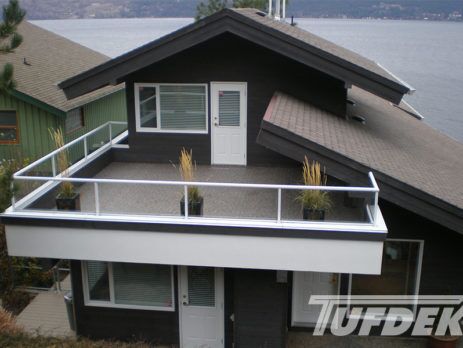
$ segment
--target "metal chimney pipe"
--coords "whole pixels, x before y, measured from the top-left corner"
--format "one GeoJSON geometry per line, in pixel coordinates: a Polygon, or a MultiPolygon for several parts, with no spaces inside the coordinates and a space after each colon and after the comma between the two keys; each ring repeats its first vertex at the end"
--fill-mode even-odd
{"type": "Polygon", "coordinates": [[[269,0],[268,9],[268,17],[272,17],[272,12],[273,8],[272,10],[273,4],[273,0],[269,0]]]}
{"type": "Polygon", "coordinates": [[[275,10],[275,14],[274,18],[277,20],[280,20],[281,18],[281,0],[276,0],[275,10]]]}
{"type": "Polygon", "coordinates": [[[286,18],[286,0],[283,0],[283,2],[282,7],[283,5],[282,12],[282,19],[285,20],[286,18]]]}

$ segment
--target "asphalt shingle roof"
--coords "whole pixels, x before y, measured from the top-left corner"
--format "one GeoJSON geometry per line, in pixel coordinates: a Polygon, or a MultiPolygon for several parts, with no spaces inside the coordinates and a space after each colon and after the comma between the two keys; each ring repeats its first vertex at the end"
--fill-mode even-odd
{"type": "MultiPolygon", "coordinates": [[[[410,186],[440,199],[458,208],[463,210],[463,144],[434,129],[387,101],[361,89],[354,87],[349,90],[349,98],[356,102],[356,106],[350,108],[350,114],[365,117],[365,124],[349,119],[344,119],[287,95],[277,92],[264,119],[267,122],[316,143],[349,159],[373,169],[410,186]]],[[[401,107],[408,110],[407,106],[401,103],[401,107]]]]}
{"type": "Polygon", "coordinates": [[[26,21],[19,26],[18,31],[23,37],[24,41],[14,52],[7,54],[0,54],[0,66],[6,63],[11,63],[14,67],[14,78],[17,83],[17,90],[38,100],[65,112],[123,88],[123,85],[106,87],[69,101],[62,90],[58,87],[58,83],[81,72],[107,61],[109,57],[41,28],[26,21]]]}
{"type": "Polygon", "coordinates": [[[333,58],[343,60],[363,69],[399,84],[403,84],[403,82],[399,80],[375,62],[359,54],[331,42],[296,26],[293,26],[286,22],[273,19],[267,16],[258,15],[258,10],[250,8],[243,8],[239,9],[231,9],[231,10],[268,27],[276,30],[318,49],[322,52],[330,54],[333,58]]]}

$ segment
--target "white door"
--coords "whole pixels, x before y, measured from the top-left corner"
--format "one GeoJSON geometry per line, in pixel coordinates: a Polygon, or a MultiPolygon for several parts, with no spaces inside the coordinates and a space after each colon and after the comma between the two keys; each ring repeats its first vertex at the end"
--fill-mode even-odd
{"type": "Polygon", "coordinates": [[[212,164],[246,165],[246,136],[247,108],[246,83],[211,83],[211,108],[212,124],[211,131],[212,145],[212,164]]]}
{"type": "Polygon", "coordinates": [[[311,295],[337,295],[339,290],[339,278],[338,274],[332,273],[310,272],[293,272],[293,288],[292,311],[292,326],[315,326],[322,306],[316,306],[308,304],[311,295]]]}
{"type": "Polygon", "coordinates": [[[223,269],[207,267],[187,267],[183,266],[179,268],[179,294],[180,326],[181,348],[215,348],[224,347],[224,306],[223,269]]]}

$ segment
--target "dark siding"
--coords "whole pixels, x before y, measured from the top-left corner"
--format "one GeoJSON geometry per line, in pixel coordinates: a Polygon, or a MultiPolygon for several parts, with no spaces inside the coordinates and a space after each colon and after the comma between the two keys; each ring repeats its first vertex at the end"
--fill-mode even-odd
{"type": "Polygon", "coordinates": [[[140,340],[147,341],[157,344],[179,344],[177,300],[177,272],[175,267],[174,281],[175,279],[175,294],[176,312],[141,310],[132,310],[86,306],[84,304],[82,284],[81,265],[80,261],[71,261],[71,268],[74,302],[77,326],[77,334],[96,339],[140,340]]]}
{"type": "Polygon", "coordinates": [[[391,203],[381,201],[380,206],[389,231],[388,238],[405,239],[419,239],[424,240],[423,262],[422,265],[420,287],[420,294],[427,295],[440,295],[459,294],[463,293],[463,270],[462,263],[463,241],[463,235],[442,226],[399,207],[391,203]]]}
{"type": "Polygon", "coordinates": [[[264,148],[256,143],[257,136],[263,116],[274,92],[279,90],[344,117],[346,105],[346,91],[344,83],[289,59],[230,34],[224,34],[207,42],[186,50],[165,60],[137,72],[127,77],[127,103],[129,122],[129,142],[131,155],[139,161],[176,161],[181,147],[192,148],[197,163],[210,163],[210,150],[211,142],[210,135],[135,133],[135,114],[133,82],[177,83],[208,83],[212,81],[235,81],[248,83],[248,105],[247,140],[248,144],[247,155],[248,165],[258,165],[291,163],[289,159],[264,148]]]}
{"type": "Polygon", "coordinates": [[[241,348],[269,348],[276,347],[280,348],[285,346],[287,326],[288,287],[286,283],[276,283],[276,271],[246,270],[235,270],[234,277],[235,338],[235,346],[241,348]]]}

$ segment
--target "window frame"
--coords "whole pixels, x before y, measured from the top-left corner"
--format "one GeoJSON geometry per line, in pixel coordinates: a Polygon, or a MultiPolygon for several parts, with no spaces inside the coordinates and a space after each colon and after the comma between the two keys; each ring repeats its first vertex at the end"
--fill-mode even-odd
{"type": "MultiPolygon", "coordinates": [[[[415,296],[419,295],[420,285],[421,280],[422,266],[424,247],[424,240],[418,239],[411,239],[389,238],[385,240],[385,242],[389,241],[394,242],[402,242],[417,243],[419,246],[418,255],[418,259],[416,272],[415,291],[411,296],[415,296]]],[[[405,321],[415,321],[417,313],[417,307],[418,303],[416,301],[413,306],[413,317],[403,317],[402,320],[405,321]]],[[[368,320],[373,318],[368,317],[363,314],[360,315],[354,314],[349,310],[348,318],[357,319],[364,319],[368,320]]],[[[352,275],[354,274],[349,274],[348,295],[351,296],[352,284],[352,275]]],[[[383,320],[388,320],[395,321],[397,318],[394,316],[389,315],[383,320]]],[[[350,302],[348,305],[349,309],[351,307],[350,302]]]]}
{"type": "Polygon", "coordinates": [[[209,92],[207,83],[134,83],[135,110],[136,132],[141,133],[160,133],[183,134],[209,134],[209,92]],[[203,130],[185,130],[165,129],[161,129],[160,95],[160,86],[203,86],[205,89],[205,121],[206,128],[203,130]],[[156,107],[157,127],[145,127],[141,126],[140,104],[139,95],[139,87],[152,87],[156,88],[156,107]]]}
{"type": "Polygon", "coordinates": [[[7,125],[2,125],[1,121],[0,123],[0,128],[9,129],[15,129],[16,133],[16,135],[15,140],[11,141],[12,140],[0,140],[0,145],[16,145],[20,143],[20,133],[19,116],[17,110],[13,109],[1,109],[0,111],[3,112],[14,112],[15,114],[16,120],[16,124],[15,126],[7,125]]]}
{"type": "Polygon", "coordinates": [[[113,274],[113,262],[101,261],[97,262],[106,262],[108,269],[108,275],[110,299],[109,301],[99,300],[91,300],[90,295],[88,282],[88,278],[87,261],[81,261],[82,279],[83,290],[84,296],[84,302],[85,306],[97,307],[116,308],[122,309],[145,310],[159,311],[176,312],[176,305],[174,275],[174,270],[172,265],[170,265],[171,279],[171,286],[172,306],[170,307],[153,306],[143,305],[133,305],[119,304],[115,303],[114,279],[113,274]]]}
{"type": "Polygon", "coordinates": [[[68,111],[66,115],[65,126],[65,134],[68,135],[85,128],[85,122],[84,109],[83,107],[79,107],[68,111]],[[68,130],[66,126],[67,117],[68,117],[70,112],[75,111],[75,110],[79,110],[80,119],[81,121],[81,125],[78,127],[68,130]]]}

